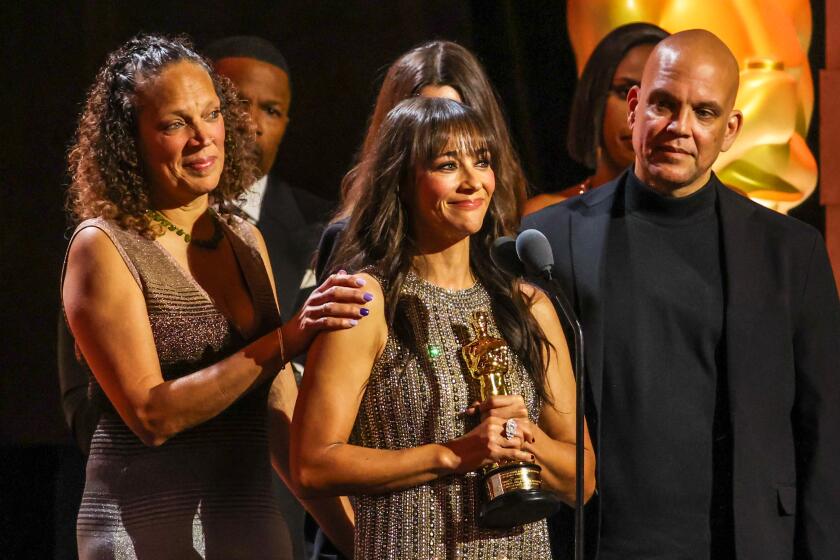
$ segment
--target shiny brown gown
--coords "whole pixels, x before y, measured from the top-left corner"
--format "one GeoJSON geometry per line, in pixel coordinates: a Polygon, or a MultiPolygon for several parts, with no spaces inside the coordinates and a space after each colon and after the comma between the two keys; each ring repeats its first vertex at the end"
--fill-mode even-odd
{"type": "MultiPolygon", "coordinates": [[[[291,558],[288,530],[272,494],[266,423],[268,382],[258,386],[213,419],[176,435],[159,447],[146,447],[118,416],[92,375],[89,389],[104,411],[94,435],[87,464],[85,489],[77,521],[78,550],[81,560],[130,559],[265,559],[291,558]]],[[[248,343],[226,319],[205,292],[160,245],[100,218],[82,222],[76,231],[96,226],[110,237],[143,293],[164,378],[171,381],[225,358],[248,343]]],[[[268,276],[254,240],[246,226],[235,219],[233,225],[221,224],[235,253],[260,321],[258,336],[279,325],[280,321],[268,276]]]]}
{"type": "MultiPolygon", "coordinates": [[[[479,283],[465,290],[448,290],[432,285],[410,272],[401,290],[397,315],[407,320],[405,332],[390,332],[382,355],[374,364],[357,416],[352,438],[353,444],[380,449],[404,449],[431,443],[443,443],[462,435],[474,427],[476,420],[462,413],[477,397],[477,391],[460,357],[461,347],[472,338],[469,326],[473,310],[491,310],[489,295],[479,283]]],[[[387,494],[358,496],[356,503],[355,557],[361,559],[458,559],[473,560],[518,559],[541,560],[551,558],[546,522],[542,521],[505,530],[485,530],[476,525],[476,516],[482,492],[476,472],[463,476],[452,476],[387,494]]],[[[532,422],[537,422],[541,403],[533,384],[521,364],[516,359],[509,378],[511,392],[523,395],[532,422]]],[[[491,314],[490,335],[500,336],[491,314]]]]}

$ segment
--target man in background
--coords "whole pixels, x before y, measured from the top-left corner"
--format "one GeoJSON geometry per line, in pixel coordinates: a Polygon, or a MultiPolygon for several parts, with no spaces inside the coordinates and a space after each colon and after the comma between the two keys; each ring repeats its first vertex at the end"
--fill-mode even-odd
{"type": "MultiPolygon", "coordinates": [[[[246,106],[255,129],[258,164],[262,175],[248,191],[244,202],[240,207],[245,218],[257,225],[265,240],[272,266],[282,320],[286,321],[299,309],[315,285],[315,277],[310,263],[331,207],[327,202],[305,190],[292,187],[281,178],[282,172],[275,167],[276,156],[288,125],[292,96],[289,68],[284,56],[271,42],[256,36],[232,36],[217,40],[206,46],[203,52],[213,63],[215,70],[233,82],[246,106]]],[[[275,473],[274,480],[275,492],[287,521],[297,559],[311,558],[316,529],[310,520],[306,540],[304,527],[305,513],[297,500],[275,473]]],[[[294,363],[298,381],[302,367],[294,363]]]]}
{"type": "Polygon", "coordinates": [[[293,187],[281,179],[282,171],[274,167],[278,150],[287,128],[292,97],[289,69],[284,57],[274,45],[262,38],[250,36],[232,36],[208,44],[203,53],[211,59],[217,72],[232,81],[246,104],[255,128],[258,163],[262,176],[249,190],[241,210],[247,219],[258,226],[265,239],[273,269],[282,318],[284,323],[299,309],[309,291],[315,286],[315,279],[310,264],[322,230],[331,208],[329,203],[305,190],[293,187]]]}

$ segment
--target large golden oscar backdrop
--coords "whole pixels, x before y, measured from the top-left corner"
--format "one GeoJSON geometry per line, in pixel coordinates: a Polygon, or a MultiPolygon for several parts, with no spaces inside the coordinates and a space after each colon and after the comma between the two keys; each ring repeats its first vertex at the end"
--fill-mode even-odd
{"type": "Polygon", "coordinates": [[[808,53],[811,37],[811,8],[808,0],[568,0],[568,29],[575,52],[579,73],[596,45],[609,31],[621,25],[636,21],[653,23],[672,33],[693,28],[704,28],[718,35],[734,53],[740,64],[740,87],[736,105],[744,114],[744,127],[734,146],[719,157],[714,169],[723,182],[743,191],[756,201],[785,213],[813,193],[817,179],[817,164],[805,141],[813,111],[814,95],[808,53]]]}

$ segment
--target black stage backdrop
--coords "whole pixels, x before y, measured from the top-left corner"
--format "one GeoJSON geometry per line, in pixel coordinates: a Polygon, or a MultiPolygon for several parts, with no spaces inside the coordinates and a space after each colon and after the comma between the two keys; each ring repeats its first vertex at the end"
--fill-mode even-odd
{"type": "MultiPolygon", "coordinates": [[[[63,208],[66,183],[65,158],[84,96],[106,54],[137,32],[187,33],[199,47],[218,37],[235,34],[256,34],[274,41],[286,55],[291,71],[293,94],[290,125],[278,161],[288,181],[328,198],[336,198],[339,180],[353,159],[385,68],[399,54],[421,42],[437,38],[455,40],[476,51],[500,93],[529,179],[537,191],[561,189],[582,179],[587,173],[565,155],[564,140],[576,71],[565,27],[565,2],[413,0],[399,2],[346,0],[322,2],[68,2],[3,3],[0,13],[2,24],[2,131],[0,135],[1,251],[2,365],[0,379],[0,556],[10,558],[75,558],[74,519],[82,482],[83,463],[65,428],[59,403],[55,350],[61,264],[69,231],[63,208]]],[[[813,1],[814,22],[811,61],[814,70],[824,66],[824,1],[813,1]]],[[[815,195],[792,213],[822,229],[824,216],[815,195]]],[[[812,126],[809,143],[816,154],[816,126],[812,126]]]]}

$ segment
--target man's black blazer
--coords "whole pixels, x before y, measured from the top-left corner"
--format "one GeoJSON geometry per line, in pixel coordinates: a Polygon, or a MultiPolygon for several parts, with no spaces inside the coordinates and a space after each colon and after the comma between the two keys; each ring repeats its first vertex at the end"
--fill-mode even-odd
{"type": "Polygon", "coordinates": [[[293,187],[279,179],[273,172],[269,177],[257,225],[265,240],[272,266],[283,322],[289,320],[303,304],[311,289],[300,290],[301,283],[307,271],[313,269],[313,255],[332,207],[331,203],[307,191],[293,187]]]}
{"type": "MultiPolygon", "coordinates": [[[[767,560],[801,558],[840,558],[840,304],[823,240],[813,227],[765,208],[728,189],[713,175],[713,187],[717,190],[725,271],[725,325],[726,361],[733,442],[733,503],[735,544],[738,558],[767,560]]],[[[589,401],[586,412],[597,451],[604,346],[602,289],[605,275],[605,246],[615,196],[622,193],[628,172],[594,191],[526,216],[521,227],[542,230],[552,245],[558,276],[575,306],[584,328],[589,401]]],[[[592,518],[600,519],[596,498],[592,518]]],[[[597,534],[597,527],[587,526],[588,532],[597,534]]]]}

